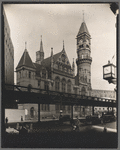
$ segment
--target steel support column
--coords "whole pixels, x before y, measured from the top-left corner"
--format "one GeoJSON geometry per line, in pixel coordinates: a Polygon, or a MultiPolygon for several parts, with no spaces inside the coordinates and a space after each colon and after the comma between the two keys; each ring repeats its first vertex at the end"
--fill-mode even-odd
{"type": "Polygon", "coordinates": [[[81,104],[80,106],[80,118],[81,116],[81,104]]]}
{"type": "Polygon", "coordinates": [[[112,113],[113,111],[113,106],[112,108],[112,113]]]}
{"type": "Polygon", "coordinates": [[[73,119],[73,104],[71,107],[71,119],[73,119]]]}
{"type": "Polygon", "coordinates": [[[109,111],[109,106],[108,108],[108,113],[109,111]]]}
{"type": "Polygon", "coordinates": [[[94,115],[94,106],[92,106],[92,115],[94,115]]]}
{"type": "Polygon", "coordinates": [[[40,103],[38,103],[38,122],[40,122],[40,103]]]}

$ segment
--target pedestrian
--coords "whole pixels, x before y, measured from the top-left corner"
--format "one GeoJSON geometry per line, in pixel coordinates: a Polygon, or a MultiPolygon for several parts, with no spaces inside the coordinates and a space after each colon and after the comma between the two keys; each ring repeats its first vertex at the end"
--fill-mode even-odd
{"type": "Polygon", "coordinates": [[[77,115],[76,118],[74,122],[74,130],[75,130],[79,131],[80,123],[80,122],[77,115]]]}
{"type": "Polygon", "coordinates": [[[6,117],[6,125],[8,122],[8,117],[6,117]]]}
{"type": "Polygon", "coordinates": [[[8,128],[8,118],[7,116],[5,120],[6,124],[6,128],[8,128]]]}
{"type": "Polygon", "coordinates": [[[21,116],[21,121],[23,121],[23,116],[21,116]]]}

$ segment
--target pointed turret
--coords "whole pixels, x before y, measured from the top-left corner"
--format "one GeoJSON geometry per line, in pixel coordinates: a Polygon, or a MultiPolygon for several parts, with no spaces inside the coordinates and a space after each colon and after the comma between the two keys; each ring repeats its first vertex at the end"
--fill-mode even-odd
{"type": "Polygon", "coordinates": [[[16,69],[21,67],[24,66],[31,68],[35,68],[34,64],[33,64],[28,52],[26,46],[27,43],[25,41],[25,50],[16,68],[16,69]]]}
{"type": "Polygon", "coordinates": [[[40,50],[36,52],[36,63],[41,64],[41,63],[44,59],[44,54],[43,47],[42,36],[41,36],[40,49],[40,50]]]}
{"type": "Polygon", "coordinates": [[[32,61],[27,50],[27,44],[25,41],[25,49],[23,54],[16,68],[17,78],[17,84],[20,85],[25,86],[31,84],[31,80],[34,80],[35,79],[35,75],[36,67],[32,61]],[[25,79],[29,79],[30,80],[25,80],[25,79]]]}
{"type": "Polygon", "coordinates": [[[86,35],[90,36],[90,34],[88,30],[85,22],[82,22],[81,26],[77,35],[77,37],[83,34],[88,34],[86,35]]]}

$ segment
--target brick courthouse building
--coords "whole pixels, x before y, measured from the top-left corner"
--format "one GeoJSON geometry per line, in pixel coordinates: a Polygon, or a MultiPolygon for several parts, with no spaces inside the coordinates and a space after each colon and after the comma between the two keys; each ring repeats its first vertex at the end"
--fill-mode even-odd
{"type": "MultiPolygon", "coordinates": [[[[27,48],[25,48],[24,52],[16,68],[17,78],[17,85],[25,86],[49,90],[76,94],[91,96],[102,97],[106,97],[115,98],[115,92],[111,91],[93,90],[91,84],[91,65],[92,61],[91,54],[91,36],[88,30],[85,22],[82,22],[76,38],[77,40],[77,57],[76,61],[77,67],[77,74],[75,77],[75,66],[74,59],[71,67],[66,51],[63,40],[63,46],[60,52],[54,55],[54,51],[52,47],[51,50],[51,56],[47,58],[44,58],[44,51],[42,39],[41,38],[40,46],[40,50],[36,52],[36,62],[32,62],[31,58],[28,52],[27,48]]],[[[40,118],[43,119],[48,117],[52,117],[54,115],[59,118],[60,112],[60,104],[53,105],[45,104],[41,104],[40,107],[40,118]]],[[[18,109],[25,110],[25,117],[26,119],[30,119],[37,120],[38,118],[38,105],[36,104],[18,104],[18,109]]],[[[73,109],[73,116],[84,116],[92,113],[92,107],[90,106],[74,106],[73,109]]],[[[63,114],[67,114],[71,115],[71,108],[70,106],[62,105],[62,108],[63,114]]]]}

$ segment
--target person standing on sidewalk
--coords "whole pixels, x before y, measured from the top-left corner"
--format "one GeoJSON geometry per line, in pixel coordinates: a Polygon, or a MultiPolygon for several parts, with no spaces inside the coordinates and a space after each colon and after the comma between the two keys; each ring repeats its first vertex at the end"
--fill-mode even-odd
{"type": "Polygon", "coordinates": [[[23,116],[21,116],[21,121],[23,121],[23,116]]]}
{"type": "Polygon", "coordinates": [[[6,129],[8,126],[8,118],[7,116],[5,120],[6,124],[6,129]]]}

